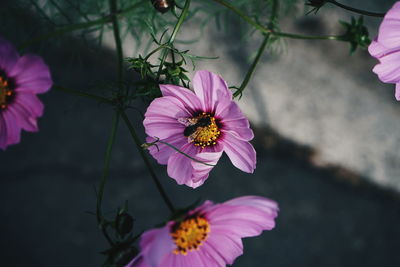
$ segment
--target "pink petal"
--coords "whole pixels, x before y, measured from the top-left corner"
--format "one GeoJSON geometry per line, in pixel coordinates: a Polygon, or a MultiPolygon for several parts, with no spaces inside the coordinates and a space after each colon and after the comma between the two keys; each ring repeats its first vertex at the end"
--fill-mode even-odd
{"type": "Polygon", "coordinates": [[[5,140],[3,139],[1,143],[2,150],[3,149],[4,149],[9,145],[16,144],[20,142],[20,134],[21,130],[17,123],[17,121],[14,115],[7,109],[1,113],[0,114],[3,118],[5,125],[5,134],[6,132],[5,140]]]}
{"type": "Polygon", "coordinates": [[[209,260],[203,255],[197,251],[192,251],[185,255],[171,253],[165,258],[159,267],[169,266],[172,267],[212,267],[216,265],[210,265],[210,260],[209,260]]]}
{"type": "Polygon", "coordinates": [[[263,212],[277,216],[277,211],[279,210],[277,202],[273,200],[267,198],[256,196],[244,196],[236,198],[230,200],[223,203],[225,205],[237,205],[255,207],[263,211],[263,212]]]}
{"type": "Polygon", "coordinates": [[[378,75],[380,80],[387,83],[395,83],[400,81],[400,53],[390,53],[380,58],[380,64],[376,65],[372,71],[378,75]]]}
{"type": "Polygon", "coordinates": [[[207,257],[209,261],[213,262],[214,265],[209,265],[211,266],[226,267],[226,263],[225,258],[221,255],[219,251],[215,250],[213,246],[207,242],[207,239],[200,248],[203,254],[203,255],[207,257]]]}
{"type": "MultiPolygon", "coordinates": [[[[192,160],[181,153],[176,152],[168,159],[168,165],[167,170],[168,174],[171,178],[175,179],[178,184],[185,184],[189,186],[193,185],[193,181],[192,181],[194,169],[193,171],[192,160]]],[[[180,150],[185,153],[192,157],[194,157],[199,153],[200,147],[195,147],[192,143],[188,143],[182,146],[180,150]]]]}
{"type": "MultiPolygon", "coordinates": [[[[149,146],[149,151],[152,156],[156,159],[159,164],[163,164],[163,165],[167,164],[169,157],[176,152],[174,149],[169,146],[166,145],[161,143],[157,143],[157,144],[150,147],[149,146]]],[[[179,149],[185,144],[187,143],[187,138],[185,137],[180,133],[164,139],[162,141],[174,146],[179,149]]],[[[146,142],[150,143],[156,141],[156,139],[149,137],[147,137],[146,142]]]]}
{"type": "MultiPolygon", "coordinates": [[[[233,264],[234,260],[239,256],[243,254],[243,247],[241,239],[236,237],[229,236],[223,235],[213,232],[213,233],[209,235],[208,239],[204,242],[203,247],[207,243],[211,249],[215,250],[224,261],[228,264],[233,264]]],[[[207,249],[207,252],[210,252],[210,249],[207,249]]]]}
{"type": "Polygon", "coordinates": [[[3,38],[0,37],[0,70],[2,70],[6,72],[6,74],[12,69],[18,60],[19,56],[17,50],[13,47],[11,43],[3,38]]]}
{"type": "Polygon", "coordinates": [[[227,154],[231,161],[234,166],[245,172],[249,173],[253,173],[256,166],[256,152],[253,146],[249,142],[241,140],[229,131],[223,131],[223,140],[224,150],[227,154]]]}
{"type": "Polygon", "coordinates": [[[11,113],[13,113],[13,114],[16,119],[16,123],[18,123],[19,127],[27,131],[33,132],[37,132],[38,131],[38,127],[36,118],[32,116],[30,112],[25,108],[17,103],[13,103],[15,104],[9,106],[8,108],[11,113]]]}
{"type": "Polygon", "coordinates": [[[222,155],[222,151],[220,152],[202,152],[196,155],[195,158],[200,161],[205,162],[203,163],[197,162],[192,160],[191,162],[193,169],[193,184],[189,185],[194,188],[195,188],[203,184],[208,177],[209,173],[212,169],[215,166],[209,166],[212,165],[216,165],[222,155]],[[208,164],[210,165],[205,165],[208,164]]]}
{"type": "Polygon", "coordinates": [[[136,257],[130,262],[126,265],[123,267],[152,267],[146,263],[143,258],[142,255],[139,255],[136,257]]]}
{"type": "Polygon", "coordinates": [[[15,97],[15,102],[22,106],[30,112],[33,117],[41,117],[43,114],[44,106],[42,102],[40,100],[35,94],[22,92],[18,92],[15,97]]]}
{"type": "Polygon", "coordinates": [[[47,91],[52,87],[52,83],[51,75],[48,66],[44,62],[41,57],[29,54],[20,57],[9,74],[10,77],[14,77],[16,81],[17,86],[16,91],[19,92],[43,93],[47,91]]]}
{"type": "Polygon", "coordinates": [[[199,98],[190,90],[189,89],[173,85],[165,85],[161,84],[160,87],[161,93],[162,91],[163,96],[171,96],[177,98],[185,107],[191,114],[194,114],[199,111],[202,110],[202,105],[199,98]]]}
{"type": "Polygon", "coordinates": [[[247,206],[240,206],[218,205],[217,204],[215,208],[207,212],[207,217],[210,222],[215,229],[220,226],[220,232],[228,231],[228,233],[234,234],[240,237],[246,237],[260,235],[262,231],[267,230],[272,230],[275,226],[275,219],[277,215],[277,210],[273,214],[267,213],[258,208],[247,206]]]}
{"type": "Polygon", "coordinates": [[[163,260],[167,255],[172,254],[173,248],[174,250],[175,245],[172,240],[168,226],[164,226],[166,227],[150,230],[142,234],[140,243],[141,249],[141,253],[146,263],[152,267],[157,267],[163,260]]]}
{"type": "Polygon", "coordinates": [[[399,32],[400,26],[400,2],[397,2],[387,13],[384,18],[381,24],[379,29],[378,42],[384,46],[388,48],[396,48],[394,47],[400,48],[400,30],[399,32]]]}
{"type": "Polygon", "coordinates": [[[7,130],[6,126],[5,121],[2,114],[0,112],[0,149],[5,150],[8,144],[7,141],[7,130]]]}
{"type": "Polygon", "coordinates": [[[202,103],[203,111],[208,112],[215,112],[216,108],[218,102],[225,101],[230,101],[232,98],[232,94],[228,88],[227,83],[218,75],[208,71],[203,70],[201,71],[197,71],[192,81],[195,93],[200,99],[202,103]]]}
{"type": "Polygon", "coordinates": [[[400,101],[400,83],[397,83],[396,85],[395,96],[397,101],[400,101]]]}
{"type": "Polygon", "coordinates": [[[151,137],[157,137],[161,139],[169,138],[169,137],[180,134],[182,137],[182,139],[186,139],[183,134],[185,126],[178,121],[178,118],[182,118],[191,116],[183,104],[177,99],[170,96],[155,99],[149,106],[145,114],[145,119],[143,123],[147,134],[151,137]]]}
{"type": "Polygon", "coordinates": [[[224,109],[219,109],[220,106],[217,107],[216,116],[221,119],[222,126],[224,130],[234,131],[238,137],[244,141],[248,141],[254,138],[253,131],[249,128],[250,126],[248,119],[244,115],[237,104],[231,100],[229,105],[225,105],[224,109]]]}
{"type": "Polygon", "coordinates": [[[373,40],[369,46],[368,48],[368,52],[374,57],[379,58],[387,53],[388,53],[389,50],[390,49],[384,46],[380,43],[375,40],[373,40]]]}

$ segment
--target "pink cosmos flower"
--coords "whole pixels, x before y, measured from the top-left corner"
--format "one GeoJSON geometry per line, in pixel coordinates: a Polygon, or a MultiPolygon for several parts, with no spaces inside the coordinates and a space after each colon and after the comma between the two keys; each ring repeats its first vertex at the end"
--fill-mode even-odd
{"type": "Polygon", "coordinates": [[[232,94],[228,88],[227,84],[220,76],[208,71],[198,71],[193,78],[193,84],[194,92],[188,89],[173,85],[159,85],[163,96],[154,100],[149,106],[145,115],[144,125],[148,137],[147,141],[152,142],[158,139],[173,146],[196,160],[193,160],[165,144],[159,143],[155,146],[150,146],[149,151],[159,164],[167,164],[168,175],[176,180],[178,184],[183,184],[195,188],[203,184],[213,167],[217,163],[223,152],[227,154],[234,166],[245,172],[253,173],[256,163],[256,151],[249,142],[254,137],[253,132],[249,127],[249,122],[232,98],[232,94]]]}
{"type": "Polygon", "coordinates": [[[36,95],[48,91],[52,85],[52,81],[48,67],[39,56],[28,54],[21,57],[12,45],[7,41],[0,37],[0,148],[5,150],[8,145],[16,144],[20,142],[20,137],[21,129],[32,132],[38,131],[37,118],[43,115],[43,105],[36,95]]]}
{"type": "Polygon", "coordinates": [[[207,200],[203,205],[189,212],[184,218],[179,221],[170,221],[164,227],[150,230],[142,234],[140,244],[141,250],[140,254],[124,267],[223,267],[227,264],[232,264],[237,257],[243,254],[243,249],[242,238],[260,235],[263,230],[272,230],[275,226],[275,218],[277,217],[278,209],[277,203],[273,201],[262,197],[252,196],[243,196],[226,202],[221,204],[214,204],[207,200]]]}
{"type": "Polygon", "coordinates": [[[374,67],[373,71],[376,73],[381,81],[387,83],[392,83],[396,84],[396,91],[395,95],[397,100],[400,101],[400,1],[398,1],[386,14],[381,25],[380,25],[378,37],[373,41],[369,47],[369,53],[380,61],[380,63],[374,67]]]}

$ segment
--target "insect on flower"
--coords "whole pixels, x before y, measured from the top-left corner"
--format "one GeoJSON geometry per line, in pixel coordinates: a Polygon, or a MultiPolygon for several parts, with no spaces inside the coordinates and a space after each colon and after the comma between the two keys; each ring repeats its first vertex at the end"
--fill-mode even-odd
{"type": "Polygon", "coordinates": [[[152,3],[155,9],[160,12],[163,13],[167,12],[170,8],[174,6],[174,0],[151,0],[152,3]]]}
{"type": "Polygon", "coordinates": [[[256,166],[256,151],[249,141],[254,138],[249,122],[233,99],[232,93],[229,89],[227,83],[217,74],[204,70],[196,72],[192,80],[193,90],[169,84],[161,84],[160,89],[163,96],[155,99],[149,106],[145,115],[144,126],[148,136],[147,143],[152,143],[158,140],[163,141],[158,147],[148,146],[150,154],[161,164],[166,164],[169,177],[176,180],[178,184],[183,184],[195,188],[203,184],[208,177],[211,170],[217,163],[223,152],[227,154],[234,166],[247,173],[252,173],[256,166]]]}

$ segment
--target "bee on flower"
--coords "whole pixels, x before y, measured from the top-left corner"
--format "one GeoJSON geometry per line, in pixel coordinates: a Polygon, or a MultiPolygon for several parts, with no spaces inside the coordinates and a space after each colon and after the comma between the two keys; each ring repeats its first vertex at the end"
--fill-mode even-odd
{"type": "Polygon", "coordinates": [[[149,106],[145,115],[144,126],[148,137],[147,142],[152,143],[159,139],[163,142],[149,148],[151,155],[161,164],[167,164],[167,171],[169,176],[176,180],[178,184],[183,184],[195,188],[203,184],[210,172],[224,152],[227,154],[234,166],[247,173],[252,173],[256,165],[256,152],[254,148],[249,142],[254,136],[248,120],[241,111],[237,104],[232,100],[232,94],[224,80],[218,75],[208,71],[198,71],[195,75],[192,82],[194,91],[178,86],[161,83],[160,88],[163,96],[154,100],[149,106]],[[176,147],[181,152],[174,150],[171,146],[176,147]]]}

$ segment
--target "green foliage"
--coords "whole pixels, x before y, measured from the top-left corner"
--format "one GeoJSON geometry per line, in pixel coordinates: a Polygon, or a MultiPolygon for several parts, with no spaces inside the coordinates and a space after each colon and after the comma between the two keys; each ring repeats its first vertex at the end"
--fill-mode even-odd
{"type": "Polygon", "coordinates": [[[369,33],[367,28],[364,25],[362,16],[360,16],[357,20],[353,17],[351,18],[351,22],[349,23],[342,21],[339,22],[345,27],[346,31],[343,37],[344,40],[349,42],[350,44],[350,53],[354,53],[358,46],[364,49],[367,48],[371,41],[369,37],[369,33]]]}

